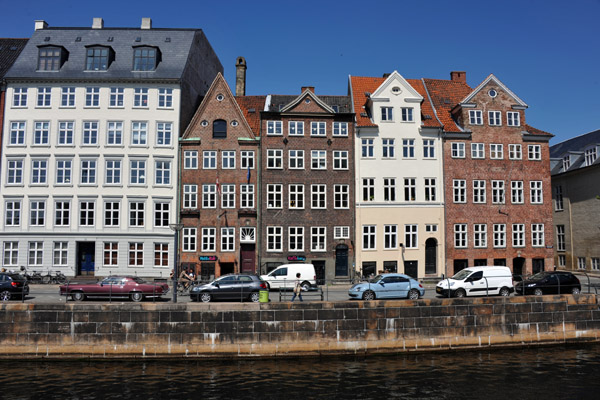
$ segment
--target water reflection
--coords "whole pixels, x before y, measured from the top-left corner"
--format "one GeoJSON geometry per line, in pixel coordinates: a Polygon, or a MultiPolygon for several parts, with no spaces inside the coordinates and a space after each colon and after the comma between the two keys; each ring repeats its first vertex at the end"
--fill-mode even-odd
{"type": "Polygon", "coordinates": [[[600,388],[597,372],[600,365],[600,346],[518,349],[489,352],[459,352],[444,354],[429,354],[386,356],[363,358],[316,358],[312,359],[219,361],[209,360],[175,361],[140,361],[0,362],[5,372],[0,378],[0,399],[188,399],[192,398],[213,399],[271,399],[294,398],[375,399],[399,398],[422,399],[453,399],[465,397],[480,399],[596,398],[600,388]]]}

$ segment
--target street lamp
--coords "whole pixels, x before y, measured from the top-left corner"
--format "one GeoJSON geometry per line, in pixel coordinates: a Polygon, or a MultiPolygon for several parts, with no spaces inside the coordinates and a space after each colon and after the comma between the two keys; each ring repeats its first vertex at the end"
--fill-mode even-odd
{"type": "Polygon", "coordinates": [[[175,223],[173,224],[169,224],[169,228],[174,232],[174,264],[172,280],[173,292],[172,297],[173,303],[177,303],[177,280],[179,275],[178,268],[178,245],[179,233],[183,228],[184,225],[181,223],[175,223]]]}

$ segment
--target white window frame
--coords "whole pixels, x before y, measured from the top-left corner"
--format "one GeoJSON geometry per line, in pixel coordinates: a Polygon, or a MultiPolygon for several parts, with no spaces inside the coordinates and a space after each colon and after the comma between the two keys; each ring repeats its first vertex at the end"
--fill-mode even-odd
{"type": "Polygon", "coordinates": [[[487,224],[479,224],[475,223],[477,224],[473,224],[473,238],[474,248],[487,248],[487,224]]]}
{"type": "Polygon", "coordinates": [[[323,184],[311,184],[311,209],[327,209],[327,185],[323,184]]]}
{"type": "Polygon", "coordinates": [[[523,181],[511,181],[511,203],[514,204],[523,204],[524,202],[524,190],[523,181]]]}
{"type": "Polygon", "coordinates": [[[134,185],[146,185],[147,179],[147,160],[130,160],[130,175],[129,184],[134,185]]]}
{"type": "Polygon", "coordinates": [[[305,243],[304,226],[288,226],[288,251],[293,252],[299,252],[304,251],[305,243]]]}
{"type": "Polygon", "coordinates": [[[374,139],[370,138],[366,139],[362,138],[364,139],[361,139],[361,158],[374,158],[374,139]]]}
{"type": "Polygon", "coordinates": [[[302,121],[289,121],[288,124],[288,134],[291,136],[303,136],[304,134],[304,122],[302,121]]]}
{"type": "Polygon", "coordinates": [[[283,209],[283,184],[267,184],[267,209],[283,209]]]}
{"type": "Polygon", "coordinates": [[[83,121],[82,136],[82,146],[98,146],[99,130],[99,121],[95,120],[96,121],[83,121]]]}
{"type": "MultiPolygon", "coordinates": [[[[184,227],[182,231],[182,252],[196,252],[197,246],[197,228],[193,227],[184,227]]],[[[204,244],[204,228],[203,229],[203,246],[204,244]]],[[[209,251],[214,251],[214,247],[213,249],[209,251]]],[[[211,228],[214,229],[216,228],[211,228]]]]}
{"type": "Polygon", "coordinates": [[[525,247],[525,225],[523,224],[512,224],[512,247],[517,248],[525,247]]]}
{"type": "Polygon", "coordinates": [[[454,179],[453,182],[453,202],[456,203],[466,203],[466,180],[462,179],[454,179]]]}
{"type": "Polygon", "coordinates": [[[217,167],[217,152],[213,150],[204,150],[203,153],[203,168],[201,169],[216,169],[217,167]]]}
{"type": "Polygon", "coordinates": [[[509,111],[505,114],[507,114],[507,125],[510,126],[520,126],[520,114],[519,112],[515,112],[509,111]]]}
{"type": "Polygon", "coordinates": [[[387,159],[395,159],[396,156],[395,151],[395,139],[391,138],[382,138],[382,158],[387,159]]]}
{"type": "Polygon", "coordinates": [[[240,208],[247,209],[255,209],[255,204],[254,200],[255,196],[254,184],[241,184],[240,187],[240,208]]]}
{"type": "Polygon", "coordinates": [[[198,185],[194,184],[183,184],[183,209],[198,209],[198,185]]]}
{"type": "Polygon", "coordinates": [[[222,158],[221,163],[222,161],[221,168],[224,169],[236,169],[236,151],[234,150],[222,150],[221,153],[222,158]]]}
{"type": "Polygon", "coordinates": [[[334,209],[349,209],[350,199],[350,189],[349,185],[345,184],[334,184],[334,209]]]}
{"type": "Polygon", "coordinates": [[[398,224],[384,224],[384,250],[392,250],[398,248],[398,224]]]}
{"type": "Polygon", "coordinates": [[[521,160],[522,158],[522,145],[520,144],[509,144],[509,159],[512,160],[521,160]]]}
{"type": "Polygon", "coordinates": [[[454,158],[464,158],[466,157],[465,144],[464,142],[452,142],[451,145],[451,157],[454,158]]]}
{"type": "Polygon", "coordinates": [[[131,126],[131,146],[147,146],[148,130],[148,123],[145,121],[132,121],[131,126]]]}
{"type": "Polygon", "coordinates": [[[311,136],[316,136],[321,137],[326,136],[327,132],[326,127],[326,122],[322,121],[312,121],[311,124],[311,136]]]}
{"type": "Polygon", "coordinates": [[[495,160],[500,160],[504,159],[503,152],[503,144],[499,144],[493,143],[495,144],[490,144],[490,159],[495,160]]]}
{"type": "Polygon", "coordinates": [[[530,160],[534,160],[538,161],[541,160],[541,145],[528,145],[528,159],[530,160]]]}
{"type": "Polygon", "coordinates": [[[544,247],[545,245],[544,230],[544,224],[533,223],[532,225],[531,223],[531,243],[532,247],[544,247]]]}
{"type": "Polygon", "coordinates": [[[471,158],[474,159],[485,159],[485,144],[483,143],[471,143],[471,158]]]}
{"type": "Polygon", "coordinates": [[[269,136],[273,135],[274,136],[279,136],[283,135],[282,121],[267,121],[267,135],[269,136]]]}
{"type": "Polygon", "coordinates": [[[225,209],[229,209],[236,208],[236,184],[220,184],[221,192],[221,208],[225,209]]]}
{"type": "Polygon", "coordinates": [[[530,181],[530,200],[531,204],[543,204],[543,182],[541,181],[530,181]]]}
{"type": "Polygon", "coordinates": [[[505,196],[506,191],[505,188],[505,181],[501,180],[492,180],[491,182],[492,198],[492,204],[505,204],[506,201],[505,196]]]}
{"type": "Polygon", "coordinates": [[[198,151],[196,150],[184,150],[184,169],[198,169],[198,151]]]}
{"type": "Polygon", "coordinates": [[[289,209],[305,209],[304,194],[305,193],[303,184],[288,184],[288,205],[289,209]]]}
{"type": "Polygon", "coordinates": [[[454,248],[467,248],[468,244],[468,229],[467,224],[454,224],[454,248]]]}
{"type": "Polygon", "coordinates": [[[381,107],[381,121],[384,122],[392,122],[394,121],[393,116],[393,107],[381,107]]]}
{"type": "Polygon", "coordinates": [[[343,137],[347,137],[348,135],[348,123],[346,122],[333,122],[333,136],[343,137]]]}
{"type": "Polygon", "coordinates": [[[241,150],[240,153],[240,169],[245,170],[249,169],[251,170],[255,169],[255,152],[252,150],[241,150]]]}
{"type": "Polygon", "coordinates": [[[134,88],[133,104],[133,108],[148,108],[149,106],[148,99],[149,89],[147,88],[134,88]]]}
{"type": "Polygon", "coordinates": [[[435,151],[435,140],[431,139],[423,139],[423,158],[426,159],[434,159],[436,158],[435,151]]]}
{"type": "Polygon", "coordinates": [[[168,147],[173,145],[172,140],[173,142],[173,126],[172,122],[156,122],[156,145],[161,146],[168,147]]]}
{"type": "Polygon", "coordinates": [[[110,90],[109,104],[109,108],[124,108],[124,88],[120,87],[111,87],[110,90]]]}
{"type": "Polygon", "coordinates": [[[472,181],[473,191],[473,200],[472,200],[474,204],[484,204],[487,202],[486,189],[486,181],[484,180],[478,180],[476,179],[472,181]]]}
{"type": "Polygon", "coordinates": [[[267,169],[283,169],[283,150],[281,149],[267,149],[267,169]]]}
{"type": "Polygon", "coordinates": [[[362,250],[376,250],[376,225],[362,225],[362,250]]]}
{"type": "Polygon", "coordinates": [[[267,247],[266,252],[281,252],[283,249],[283,226],[267,226],[266,233],[266,241],[267,247]]]}
{"type": "Polygon", "coordinates": [[[313,226],[310,228],[311,234],[311,252],[327,252],[327,235],[326,237],[327,229],[325,226],[313,226]]]}
{"type": "Polygon", "coordinates": [[[327,168],[327,151],[325,150],[311,150],[311,169],[314,170],[326,170],[327,168]]]}
{"type": "Polygon", "coordinates": [[[410,107],[401,107],[401,121],[404,122],[414,122],[414,108],[410,107]]]}
{"type": "Polygon", "coordinates": [[[220,249],[221,247],[221,252],[231,252],[235,251],[235,227],[221,227],[221,241],[220,239],[221,244],[220,249]]]}
{"type": "Polygon", "coordinates": [[[506,224],[493,224],[493,234],[494,240],[493,247],[496,248],[506,248],[506,224]]]}
{"type": "Polygon", "coordinates": [[[74,142],[75,130],[75,125],[74,121],[59,121],[58,125],[57,146],[73,146],[74,142]]]}
{"type": "Polygon", "coordinates": [[[489,125],[492,126],[501,126],[502,124],[502,115],[501,111],[488,111],[488,117],[489,125]]]}
{"type": "Polygon", "coordinates": [[[85,90],[85,108],[98,108],[99,106],[100,88],[98,87],[86,87],[85,90]]]}
{"type": "Polygon", "coordinates": [[[27,106],[27,102],[28,88],[24,87],[15,87],[13,90],[13,97],[12,108],[26,108],[27,106]]]}
{"type": "Polygon", "coordinates": [[[483,125],[482,110],[469,110],[469,124],[472,125],[483,125]]]}
{"type": "MultiPolygon", "coordinates": [[[[216,227],[202,227],[202,233],[201,252],[216,252],[216,227]]],[[[194,238],[196,237],[195,228],[189,228],[194,230],[194,238]]],[[[196,251],[195,250],[188,250],[190,251],[196,251]]]]}

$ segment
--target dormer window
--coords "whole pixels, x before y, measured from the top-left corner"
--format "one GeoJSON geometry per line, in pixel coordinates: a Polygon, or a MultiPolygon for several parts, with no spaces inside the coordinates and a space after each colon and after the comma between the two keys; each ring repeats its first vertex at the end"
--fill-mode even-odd
{"type": "Polygon", "coordinates": [[[57,46],[45,46],[39,48],[38,59],[38,71],[58,71],[61,67],[64,62],[67,58],[67,51],[63,47],[57,46]]]}
{"type": "Polygon", "coordinates": [[[99,46],[87,47],[86,58],[86,70],[91,71],[106,71],[111,63],[114,59],[114,51],[109,47],[99,46]]]}
{"type": "Polygon", "coordinates": [[[134,48],[134,54],[133,71],[151,71],[155,70],[157,66],[160,61],[160,53],[157,48],[144,46],[145,47],[138,47],[134,48]]]}

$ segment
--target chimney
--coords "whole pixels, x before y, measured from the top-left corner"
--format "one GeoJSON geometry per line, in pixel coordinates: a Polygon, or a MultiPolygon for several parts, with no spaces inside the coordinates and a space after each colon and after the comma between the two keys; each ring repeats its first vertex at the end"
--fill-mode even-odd
{"type": "Polygon", "coordinates": [[[49,26],[48,25],[44,20],[36,20],[35,23],[35,31],[45,29],[49,26]]]}
{"type": "Polygon", "coordinates": [[[151,29],[152,27],[152,22],[151,18],[142,18],[141,29],[151,29]]]}
{"type": "Polygon", "coordinates": [[[466,72],[464,71],[451,71],[450,76],[451,74],[451,81],[466,83],[466,72]]]}
{"type": "Polygon", "coordinates": [[[306,86],[301,88],[301,92],[305,92],[303,91],[308,90],[312,92],[313,93],[315,93],[315,89],[314,86],[306,86]]]}
{"type": "Polygon", "coordinates": [[[246,71],[247,67],[245,58],[240,56],[236,61],[236,96],[245,96],[246,76],[246,71]]]}
{"type": "Polygon", "coordinates": [[[392,74],[390,73],[385,73],[381,76],[386,79],[392,74]]]}
{"type": "Polygon", "coordinates": [[[93,22],[92,29],[103,29],[104,25],[103,20],[102,18],[93,18],[93,22]]]}

